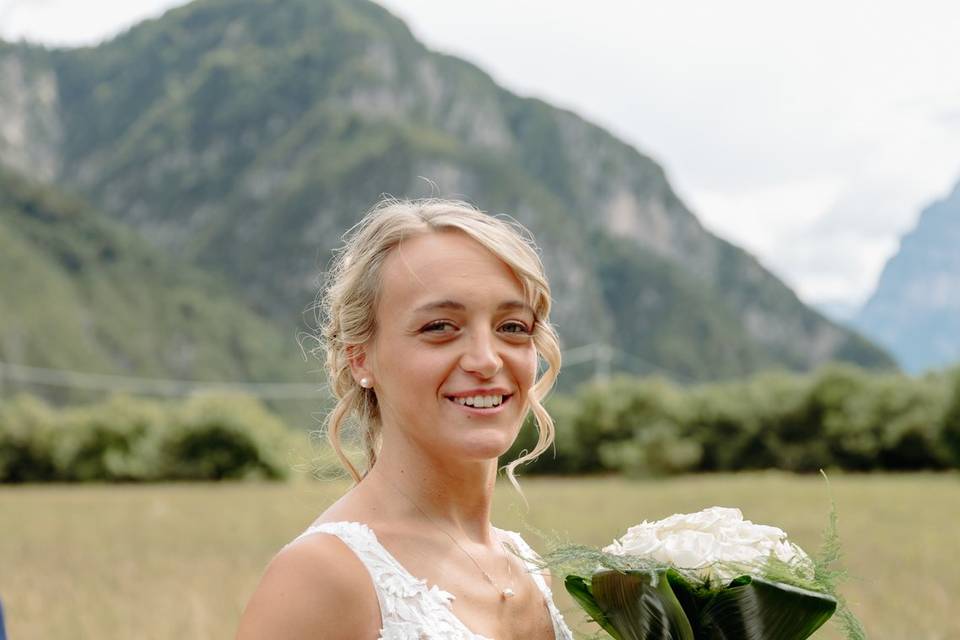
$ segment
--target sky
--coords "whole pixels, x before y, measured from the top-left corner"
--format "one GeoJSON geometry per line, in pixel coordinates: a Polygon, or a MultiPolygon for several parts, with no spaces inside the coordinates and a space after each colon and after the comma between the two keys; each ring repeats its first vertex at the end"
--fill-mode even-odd
{"type": "MultiPolygon", "coordinates": [[[[547,0],[456,2],[445,0],[382,0],[428,47],[467,58],[512,91],[570,109],[614,133],[663,165],[674,188],[708,229],[748,250],[810,303],[855,306],[869,297],[887,259],[897,251],[900,236],[914,226],[922,208],[950,192],[960,175],[960,3],[947,0],[807,0],[802,2],[678,0],[592,0],[588,3],[547,0]]],[[[177,0],[0,0],[0,37],[64,45],[89,44],[104,40],[138,21],[185,2],[177,0]]]]}

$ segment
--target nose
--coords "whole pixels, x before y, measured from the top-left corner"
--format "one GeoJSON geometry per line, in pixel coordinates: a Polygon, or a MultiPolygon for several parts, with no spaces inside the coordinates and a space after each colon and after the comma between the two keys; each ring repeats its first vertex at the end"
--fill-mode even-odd
{"type": "Polygon", "coordinates": [[[503,361],[496,349],[495,337],[487,331],[475,332],[466,343],[466,349],[460,358],[460,365],[463,370],[484,379],[492,378],[500,371],[503,365],[503,361]]]}

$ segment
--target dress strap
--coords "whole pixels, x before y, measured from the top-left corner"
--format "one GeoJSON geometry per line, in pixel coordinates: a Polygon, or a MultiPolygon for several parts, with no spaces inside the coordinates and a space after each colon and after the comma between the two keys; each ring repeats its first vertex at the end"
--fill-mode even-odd
{"type": "Polygon", "coordinates": [[[573,640],[573,636],[565,622],[562,615],[556,606],[552,595],[552,591],[546,580],[543,570],[537,563],[539,556],[526,542],[518,532],[497,529],[507,537],[510,544],[514,546],[517,553],[524,562],[533,580],[543,594],[552,620],[556,640],[573,640]]]}
{"type": "Polygon", "coordinates": [[[349,522],[331,522],[312,525],[291,541],[287,546],[291,545],[309,536],[319,533],[329,534],[337,537],[354,553],[365,567],[370,575],[378,601],[382,619],[388,607],[380,585],[385,568],[389,565],[388,559],[382,556],[377,547],[375,536],[364,524],[349,522]]]}

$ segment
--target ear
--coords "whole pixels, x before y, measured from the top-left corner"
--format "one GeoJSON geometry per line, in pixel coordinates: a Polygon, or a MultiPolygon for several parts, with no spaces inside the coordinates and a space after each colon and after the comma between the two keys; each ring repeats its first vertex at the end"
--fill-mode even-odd
{"type": "Polygon", "coordinates": [[[367,353],[365,345],[348,345],[346,349],[347,356],[352,375],[359,385],[360,378],[365,378],[372,379],[372,373],[369,368],[368,363],[367,353]]]}

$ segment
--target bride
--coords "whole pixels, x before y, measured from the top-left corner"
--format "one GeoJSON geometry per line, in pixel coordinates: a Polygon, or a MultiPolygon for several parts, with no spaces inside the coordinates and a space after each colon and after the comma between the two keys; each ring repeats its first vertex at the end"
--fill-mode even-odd
{"type": "Polygon", "coordinates": [[[321,335],[331,387],[338,401],[326,424],[331,443],[357,484],[272,560],[241,618],[237,640],[377,639],[566,640],[573,637],[552,600],[548,579],[523,560],[534,554],[518,534],[494,528],[490,520],[498,457],[509,449],[529,411],[536,419],[540,440],[533,451],[507,465],[507,477],[516,486],[514,467],[535,458],[553,442],[553,423],[540,402],[555,381],[560,359],[557,337],[549,322],[550,294],[541,263],[528,235],[519,225],[483,213],[464,203],[440,200],[388,201],[373,209],[352,231],[336,256],[321,298],[321,335]],[[360,470],[341,452],[341,430],[348,418],[361,428],[366,460],[360,470]],[[542,357],[550,367],[537,381],[538,359],[542,357]]]}

